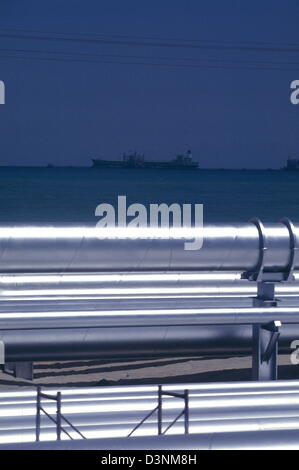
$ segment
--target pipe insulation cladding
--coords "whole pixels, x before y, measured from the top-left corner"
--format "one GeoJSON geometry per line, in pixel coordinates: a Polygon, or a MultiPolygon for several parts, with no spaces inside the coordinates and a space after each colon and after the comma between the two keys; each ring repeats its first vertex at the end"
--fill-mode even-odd
{"type": "Polygon", "coordinates": [[[103,310],[95,311],[85,310],[81,311],[45,312],[39,310],[28,312],[18,312],[0,313],[0,331],[9,330],[56,329],[79,328],[83,326],[87,328],[134,327],[179,326],[224,325],[266,324],[272,321],[281,321],[285,324],[292,324],[299,323],[299,307],[265,307],[261,308],[249,307],[205,308],[186,308],[119,310],[103,310]]]}
{"type": "MultiPolygon", "coordinates": [[[[253,223],[229,225],[208,225],[201,228],[133,228],[124,227],[104,228],[75,226],[1,226],[0,231],[0,273],[33,273],[54,272],[58,273],[79,272],[140,271],[249,271],[256,269],[260,260],[261,236],[259,228],[253,223]],[[203,245],[200,250],[185,250],[185,243],[202,236],[203,245]]],[[[280,272],[288,269],[294,240],[299,237],[299,226],[292,226],[292,231],[283,223],[263,225],[263,238],[266,249],[264,253],[264,272],[280,272]]],[[[294,269],[299,268],[299,259],[294,263],[294,269]]]]}
{"type": "MultiPolygon", "coordinates": [[[[291,396],[291,403],[290,407],[282,406],[280,411],[279,406],[260,405],[261,400],[257,397],[259,404],[256,408],[250,404],[246,407],[237,407],[233,408],[227,403],[226,410],[218,410],[216,405],[216,411],[209,407],[205,408],[203,403],[201,408],[191,407],[189,421],[189,433],[193,434],[210,432],[253,431],[279,429],[298,429],[299,424],[298,407],[298,395],[297,399],[297,406],[293,405],[291,396]]],[[[91,410],[104,405],[97,402],[91,404],[89,411],[85,402],[72,405],[73,411],[77,405],[78,412],[68,412],[68,407],[62,406],[64,416],[88,439],[114,437],[112,438],[127,437],[132,430],[151,410],[147,407],[142,411],[142,403],[137,403],[136,410],[132,410],[128,402],[128,411],[98,412],[91,410]]],[[[3,443],[31,442],[35,440],[36,408],[30,410],[27,405],[24,411],[20,406],[14,411],[21,416],[7,416],[1,418],[0,437],[0,451],[3,443]]],[[[55,424],[47,416],[41,415],[41,437],[43,441],[51,440],[55,441],[57,437],[55,424]]],[[[142,426],[135,431],[134,436],[157,435],[157,416],[153,415],[142,426]]],[[[183,405],[180,403],[171,408],[163,407],[163,424],[165,428],[173,422],[174,416],[179,414],[183,405]]],[[[168,434],[184,434],[184,421],[178,421],[168,432],[168,434]]],[[[45,410],[51,415],[55,415],[56,411],[54,406],[50,408],[44,401],[45,410]]],[[[67,424],[63,427],[75,438],[77,437],[71,428],[67,424]]],[[[114,403],[106,403],[106,407],[112,407],[114,403]]],[[[153,401],[152,410],[156,405],[156,401],[153,401]]],[[[289,394],[283,398],[287,401],[289,394]]],[[[118,403],[115,408],[119,408],[118,403]]]]}
{"type": "Polygon", "coordinates": [[[299,434],[299,430],[295,429],[280,429],[278,430],[265,430],[241,432],[207,433],[203,434],[151,436],[124,438],[66,440],[50,442],[42,442],[11,444],[2,445],[0,450],[98,450],[155,450],[244,450],[253,450],[257,449],[262,450],[298,450],[299,434]]]}
{"type": "MultiPolygon", "coordinates": [[[[299,381],[288,381],[270,382],[193,383],[164,385],[163,392],[182,393],[186,388],[189,392],[189,429],[191,434],[196,434],[199,441],[207,434],[218,435],[235,431],[242,433],[266,431],[298,429],[299,415],[298,409],[299,399],[299,381]]],[[[53,396],[59,390],[62,395],[62,413],[89,439],[100,438],[99,445],[106,444],[106,438],[125,438],[139,422],[157,405],[158,393],[158,385],[147,385],[145,386],[125,386],[82,388],[44,388],[43,392],[53,396]]],[[[1,449],[10,443],[17,445],[35,440],[36,390],[32,389],[0,391],[0,433],[1,449]]],[[[182,402],[180,398],[167,395],[163,397],[163,425],[164,429],[169,425],[182,409],[182,402]]],[[[157,432],[157,414],[149,417],[128,441],[128,445],[135,436],[155,436],[157,432]]],[[[41,415],[41,441],[56,440],[56,424],[51,422],[48,417],[41,415]]],[[[43,398],[42,403],[48,413],[55,416],[57,403],[43,398]]],[[[167,432],[172,435],[185,432],[182,420],[167,432]]],[[[64,427],[74,438],[79,439],[65,422],[64,427]]],[[[76,441],[80,447],[82,440],[76,441]]],[[[94,441],[88,441],[92,446],[94,441]]],[[[69,439],[63,435],[62,439],[69,439]]]]}
{"type": "MultiPolygon", "coordinates": [[[[252,325],[212,325],[194,326],[123,327],[55,329],[14,330],[0,331],[0,339],[5,345],[5,357],[7,362],[20,361],[51,361],[95,359],[123,360],[168,357],[191,357],[209,355],[252,355],[252,325]]],[[[279,339],[279,352],[288,354],[292,353],[291,344],[293,340],[299,338],[299,324],[283,324],[281,328],[281,335],[279,339]]]]}
{"type": "MultiPolygon", "coordinates": [[[[36,299],[47,300],[53,297],[55,301],[59,299],[119,299],[133,299],[145,297],[159,300],[173,298],[201,298],[248,297],[257,295],[257,284],[247,279],[241,279],[241,272],[167,272],[107,273],[84,273],[52,274],[48,273],[20,274],[0,274],[0,282],[1,306],[5,300],[19,300],[22,304],[25,299],[36,299]]],[[[294,278],[291,282],[278,283],[275,288],[277,296],[299,296],[299,272],[293,272],[294,278]]]]}

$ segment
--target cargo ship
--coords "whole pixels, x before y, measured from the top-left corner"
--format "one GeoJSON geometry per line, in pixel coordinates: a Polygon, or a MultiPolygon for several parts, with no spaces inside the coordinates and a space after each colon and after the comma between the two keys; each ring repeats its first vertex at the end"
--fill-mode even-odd
{"type": "Polygon", "coordinates": [[[193,161],[192,154],[189,149],[186,154],[177,155],[175,159],[167,161],[153,161],[145,159],[144,154],[140,154],[136,152],[131,152],[123,154],[122,160],[113,160],[97,159],[93,159],[93,168],[123,168],[146,169],[180,169],[189,170],[198,169],[198,162],[193,161]]]}

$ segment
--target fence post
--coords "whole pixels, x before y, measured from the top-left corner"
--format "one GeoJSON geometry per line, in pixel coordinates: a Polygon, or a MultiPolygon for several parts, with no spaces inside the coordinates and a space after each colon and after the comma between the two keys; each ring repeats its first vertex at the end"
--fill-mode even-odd
{"type": "Polygon", "coordinates": [[[281,321],[272,321],[265,325],[258,324],[253,326],[253,340],[252,363],[252,376],[253,380],[277,380],[277,368],[278,346],[278,341],[280,334],[279,329],[281,325],[281,321]]]}

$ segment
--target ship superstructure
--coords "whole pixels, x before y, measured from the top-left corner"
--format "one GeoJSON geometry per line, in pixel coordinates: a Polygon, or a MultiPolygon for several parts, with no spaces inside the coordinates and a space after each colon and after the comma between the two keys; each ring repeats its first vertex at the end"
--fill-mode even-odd
{"type": "Polygon", "coordinates": [[[186,154],[182,154],[178,155],[172,160],[166,161],[162,160],[158,160],[154,161],[145,159],[144,154],[137,153],[136,151],[123,154],[123,160],[117,160],[93,159],[93,168],[132,168],[155,169],[198,169],[198,162],[193,161],[192,156],[191,150],[187,150],[186,154]]]}

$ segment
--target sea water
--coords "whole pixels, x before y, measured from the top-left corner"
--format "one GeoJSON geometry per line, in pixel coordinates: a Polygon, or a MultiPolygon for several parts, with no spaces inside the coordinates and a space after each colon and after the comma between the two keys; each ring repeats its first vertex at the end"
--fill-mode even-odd
{"type": "Polygon", "coordinates": [[[244,222],[253,217],[258,217],[265,221],[277,221],[285,215],[295,221],[299,222],[299,172],[268,170],[199,170],[195,171],[127,169],[56,168],[22,167],[0,167],[0,223],[19,224],[30,223],[83,224],[95,224],[97,220],[95,216],[95,209],[98,204],[105,202],[116,206],[118,195],[126,195],[128,204],[136,202],[146,205],[154,203],[204,204],[204,223],[225,222],[244,222]]]}

